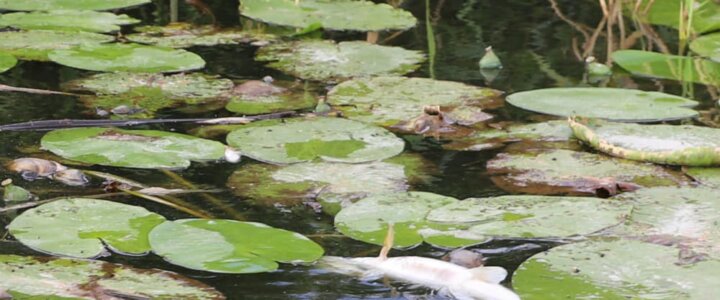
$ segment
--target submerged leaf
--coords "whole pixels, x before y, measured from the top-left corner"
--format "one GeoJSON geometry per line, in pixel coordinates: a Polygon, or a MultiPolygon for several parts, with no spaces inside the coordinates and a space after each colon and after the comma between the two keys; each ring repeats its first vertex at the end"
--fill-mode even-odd
{"type": "Polygon", "coordinates": [[[145,72],[149,73],[160,72],[176,72],[200,69],[205,66],[205,61],[198,55],[184,50],[134,44],[107,44],[101,45],[83,44],[69,49],[52,51],[48,56],[52,61],[62,65],[86,70],[99,71],[145,72]]]}
{"type": "Polygon", "coordinates": [[[561,121],[557,120],[538,123],[514,125],[509,126],[508,128],[477,131],[468,136],[455,139],[450,143],[442,145],[445,149],[465,151],[478,151],[500,147],[504,144],[513,142],[528,141],[551,142],[558,142],[569,141],[573,136],[572,131],[568,125],[567,121],[561,121]]]}
{"type": "Polygon", "coordinates": [[[241,114],[246,114],[250,115],[292,110],[306,109],[311,107],[316,104],[317,92],[306,84],[302,88],[294,83],[283,82],[279,84],[256,80],[251,80],[235,86],[229,96],[230,100],[227,104],[225,108],[229,111],[241,114]]]}

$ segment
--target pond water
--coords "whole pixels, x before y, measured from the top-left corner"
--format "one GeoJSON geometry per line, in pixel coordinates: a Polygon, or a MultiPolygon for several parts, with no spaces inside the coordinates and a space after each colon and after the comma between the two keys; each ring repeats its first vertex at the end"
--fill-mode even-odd
{"type": "MultiPolygon", "coordinates": [[[[402,5],[421,21],[417,26],[385,43],[431,53],[431,59],[410,76],[456,81],[498,89],[507,93],[549,87],[592,86],[584,81],[584,65],[572,53],[572,38],[578,36],[573,27],[558,18],[547,0],[434,0],[429,2],[430,13],[426,15],[426,1],[408,0],[402,5]],[[491,44],[505,66],[491,82],[478,69],[478,61],[491,44]],[[428,28],[434,31],[435,49],[428,49],[428,28]]],[[[144,268],[157,268],[178,272],[211,285],[231,299],[374,299],[404,297],[410,299],[440,298],[427,289],[394,283],[390,285],[329,273],[311,266],[295,266],[284,263],[277,272],[243,275],[227,275],[188,270],[165,262],[156,255],[136,257],[113,255],[102,259],[144,268]]],[[[334,230],[332,217],[317,213],[307,206],[282,207],[255,205],[225,190],[215,196],[220,202],[212,203],[199,195],[185,196],[186,200],[205,209],[216,217],[233,219],[240,215],[246,220],[261,222],[307,235],[323,246],[329,256],[375,256],[380,247],[343,237],[334,230]]],[[[404,135],[407,145],[406,152],[417,153],[438,166],[432,181],[414,186],[412,190],[432,192],[457,198],[499,196],[507,193],[495,186],[486,174],[485,163],[499,151],[463,152],[443,150],[435,139],[404,135]]],[[[0,119],[3,124],[35,120],[96,117],[73,97],[0,92],[0,119]]],[[[268,75],[278,79],[294,79],[253,60],[256,47],[243,46],[194,47],[189,50],[202,56],[207,62],[205,72],[236,80],[261,78],[268,75]]],[[[0,76],[0,82],[7,85],[58,90],[63,82],[93,74],[49,63],[25,62],[0,76]]],[[[551,241],[497,241],[470,248],[487,256],[487,264],[503,266],[511,271],[530,256],[556,244],[551,241]]],[[[711,106],[711,97],[702,85],[689,86],[677,82],[642,79],[618,73],[607,86],[637,88],[687,96],[701,102],[700,110],[711,106]]],[[[201,188],[226,189],[226,181],[232,172],[254,162],[249,158],[238,164],[211,164],[193,163],[191,167],[176,173],[201,188]]],[[[1,132],[0,137],[0,157],[7,160],[36,154],[42,132],[1,132]]],[[[595,1],[557,0],[567,17],[594,27],[602,15],[595,1]]],[[[93,170],[105,171],[156,186],[179,186],[160,171],[126,169],[94,166],[93,170]]],[[[98,193],[98,189],[70,188],[44,180],[25,185],[43,198],[66,195],[86,195],[98,193]]],[[[175,108],[158,112],[157,118],[219,117],[232,115],[224,110],[193,113],[175,108]]],[[[499,121],[542,120],[539,116],[507,106],[493,111],[499,121]]],[[[166,207],[127,197],[118,201],[146,207],[171,219],[189,217],[166,207]]],[[[14,240],[0,230],[0,236],[7,236],[0,243],[0,253],[38,255],[14,240]]],[[[149,24],[167,19],[150,6],[125,11],[149,24]]],[[[395,254],[440,257],[447,251],[425,245],[395,254]]],[[[159,125],[141,127],[184,132],[194,127],[185,125],[159,125]]],[[[364,34],[326,33],[328,37],[338,40],[364,39],[364,34]]],[[[182,8],[181,19],[205,20],[188,8],[182,8]]],[[[213,0],[213,8],[227,6],[227,10],[234,10],[233,1],[213,0]]],[[[0,228],[12,221],[13,214],[0,214],[0,228]]],[[[674,33],[659,31],[673,45],[674,33]]],[[[3,169],[0,176],[20,179],[3,169]]],[[[601,50],[594,54],[603,59],[606,54],[601,50]]],[[[605,49],[600,43],[595,49],[605,49]]]]}

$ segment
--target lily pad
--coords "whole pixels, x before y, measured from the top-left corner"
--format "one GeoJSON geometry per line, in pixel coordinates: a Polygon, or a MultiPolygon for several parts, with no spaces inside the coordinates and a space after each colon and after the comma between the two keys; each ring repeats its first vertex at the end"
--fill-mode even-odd
{"type": "Polygon", "coordinates": [[[507,102],[522,109],[545,114],[568,117],[577,115],[586,117],[599,118],[617,121],[640,122],[650,122],[668,120],[674,120],[690,118],[699,114],[690,108],[697,105],[696,101],[676,96],[658,92],[650,92],[628,89],[604,88],[550,88],[516,93],[507,97],[507,102]]]}
{"type": "Polygon", "coordinates": [[[551,121],[529,124],[513,125],[501,130],[496,129],[481,131],[477,131],[466,137],[455,139],[450,143],[442,145],[445,149],[465,151],[477,151],[499,147],[507,143],[523,141],[536,141],[545,142],[568,141],[573,137],[572,131],[569,127],[566,121],[555,120],[551,121]]]}
{"type": "Polygon", "coordinates": [[[46,12],[31,12],[27,13],[21,12],[0,15],[0,26],[4,27],[8,26],[28,30],[34,29],[47,30],[70,31],[107,32],[120,30],[120,25],[127,25],[137,23],[141,21],[125,15],[116,15],[112,13],[104,12],[97,12],[89,10],[55,10],[46,12]]]}
{"type": "Polygon", "coordinates": [[[611,196],[622,192],[635,190],[643,187],[662,186],[676,186],[685,181],[681,174],[675,174],[658,166],[613,158],[595,154],[558,149],[560,150],[530,150],[523,153],[512,154],[502,153],[487,163],[487,169],[494,183],[503,189],[514,192],[551,195],[555,194],[611,196]]]}
{"type": "Polygon", "coordinates": [[[99,44],[109,42],[115,39],[111,36],[86,32],[67,32],[43,30],[32,30],[28,31],[0,31],[0,51],[13,55],[19,59],[28,60],[49,61],[48,54],[53,51],[59,49],[68,49],[78,45],[87,44],[99,44]]]}
{"type": "Polygon", "coordinates": [[[111,10],[129,7],[150,3],[151,0],[73,0],[25,0],[21,1],[13,0],[0,0],[0,9],[22,11],[34,11],[71,10],[111,10]]]}
{"type": "Polygon", "coordinates": [[[720,165],[720,129],[711,128],[688,125],[645,125],[605,122],[598,120],[577,119],[570,119],[570,125],[576,137],[597,150],[611,155],[628,159],[664,164],[694,166],[707,166],[720,165]]]}
{"type": "MultiPolygon", "coordinates": [[[[648,14],[641,14],[639,18],[652,24],[669,26],[676,29],[680,28],[681,1],[675,0],[652,0],[654,1],[642,2],[637,10],[648,14]]],[[[698,34],[715,30],[720,29],[720,5],[712,0],[692,0],[692,28],[693,32],[698,34]]],[[[635,6],[635,3],[630,4],[635,6]]]]}
{"type": "Polygon", "coordinates": [[[241,114],[251,115],[269,113],[282,111],[306,109],[315,106],[317,102],[318,93],[306,83],[303,88],[294,82],[269,83],[257,80],[250,80],[236,86],[230,94],[228,103],[225,108],[229,111],[241,114]]]}
{"type": "Polygon", "coordinates": [[[5,53],[0,52],[0,73],[2,73],[10,69],[16,65],[17,63],[17,59],[12,55],[5,53]]]}
{"type": "Polygon", "coordinates": [[[348,118],[360,121],[373,123],[383,126],[391,126],[403,121],[408,121],[422,113],[425,106],[438,105],[444,113],[466,110],[469,106],[483,108],[496,107],[501,103],[496,97],[502,93],[495,90],[467,85],[462,83],[421,78],[393,77],[373,77],[371,78],[362,78],[346,81],[334,87],[328,94],[327,99],[329,104],[338,106],[348,118]]]}
{"type": "Polygon", "coordinates": [[[656,78],[692,82],[711,85],[720,86],[720,62],[716,62],[708,59],[664,54],[646,51],[634,50],[622,50],[613,52],[612,57],[614,62],[634,75],[656,78]]]}
{"type": "Polygon", "coordinates": [[[83,198],[70,198],[70,199],[54,201],[26,211],[12,221],[8,227],[10,233],[18,240],[25,245],[36,250],[47,253],[82,258],[91,258],[100,256],[107,253],[106,246],[115,252],[134,255],[144,254],[150,251],[150,247],[147,236],[151,229],[165,220],[162,216],[148,211],[143,208],[109,201],[83,198]]]}
{"type": "Polygon", "coordinates": [[[720,62],[720,33],[715,33],[701,36],[691,42],[690,49],[694,52],[702,56],[707,57],[716,62],[720,62]]]}
{"type": "Polygon", "coordinates": [[[323,28],[333,30],[379,31],[384,30],[404,30],[415,26],[417,21],[411,13],[403,10],[394,8],[387,4],[376,4],[370,1],[336,0],[337,1],[307,0],[298,1],[290,0],[247,0],[241,2],[240,11],[246,17],[277,25],[306,28],[317,24],[323,28]]]}
{"type": "Polygon", "coordinates": [[[324,250],[317,244],[306,237],[297,233],[271,227],[261,223],[245,222],[229,220],[183,219],[184,220],[169,221],[157,226],[150,234],[150,241],[153,251],[171,263],[192,269],[223,273],[253,273],[274,271],[278,268],[277,262],[288,263],[310,263],[322,257],[324,250]]]}
{"type": "Polygon", "coordinates": [[[197,26],[187,23],[173,23],[167,26],[144,26],[133,28],[140,33],[130,34],[125,36],[128,40],[139,43],[155,45],[163,47],[178,48],[185,48],[197,46],[234,45],[244,43],[250,43],[260,41],[265,42],[276,39],[273,35],[255,31],[236,29],[219,29],[211,25],[201,26],[197,26]]]}
{"type": "Polygon", "coordinates": [[[143,168],[185,168],[189,166],[191,161],[198,161],[217,160],[224,157],[225,146],[221,143],[177,133],[151,130],[125,130],[109,128],[90,128],[61,129],[48,132],[41,140],[42,148],[65,158],[86,163],[120,167],[143,168]]]}
{"type": "Polygon", "coordinates": [[[394,246],[400,248],[416,246],[423,242],[423,238],[420,232],[430,227],[426,218],[431,210],[459,201],[457,199],[426,192],[406,192],[400,193],[376,195],[365,198],[342,210],[335,216],[335,225],[338,231],[354,239],[373,244],[382,245],[387,231],[388,223],[393,223],[395,234],[394,246]]]}
{"type": "Polygon", "coordinates": [[[69,49],[52,51],[48,56],[53,62],[63,65],[80,69],[107,72],[112,71],[148,73],[163,72],[178,72],[204,68],[205,62],[201,57],[185,50],[133,44],[84,44],[69,49]]]}
{"type": "Polygon", "coordinates": [[[710,168],[693,167],[685,169],[686,174],[691,177],[702,185],[716,188],[720,188],[720,168],[710,168]]]}
{"type": "Polygon", "coordinates": [[[176,273],[154,269],[137,269],[122,265],[98,261],[62,258],[36,257],[30,257],[11,255],[0,255],[0,291],[0,295],[14,299],[112,299],[121,294],[124,298],[143,299],[224,299],[226,298],[213,288],[193,279],[188,278],[176,273]]]}
{"type": "Polygon", "coordinates": [[[632,212],[633,206],[615,201],[588,197],[517,196],[502,196],[490,198],[471,198],[434,209],[427,216],[427,221],[456,227],[456,229],[444,230],[425,229],[421,231],[426,242],[442,247],[456,248],[486,242],[494,238],[562,238],[590,234],[620,223],[632,212]]]}
{"type": "Polygon", "coordinates": [[[396,155],[402,152],[404,148],[404,141],[382,128],[355,121],[337,118],[319,118],[315,119],[289,119],[282,122],[277,120],[271,120],[255,122],[233,131],[227,137],[228,143],[250,158],[269,163],[285,164],[312,161],[318,159],[330,162],[359,163],[385,159],[396,155]]]}
{"type": "Polygon", "coordinates": [[[401,75],[414,71],[425,58],[420,52],[396,47],[384,46],[357,41],[343,42],[337,43],[330,41],[308,40],[273,44],[260,49],[256,56],[256,60],[270,62],[268,66],[301,78],[322,81],[335,81],[348,78],[389,75],[401,75]]]}
{"type": "Polygon", "coordinates": [[[714,260],[701,262],[691,265],[677,265],[678,251],[674,248],[631,240],[602,240],[584,242],[560,246],[534,256],[522,264],[514,274],[512,281],[514,289],[522,299],[653,299],[707,299],[709,295],[720,295],[720,289],[716,280],[720,275],[720,262],[714,260]]]}

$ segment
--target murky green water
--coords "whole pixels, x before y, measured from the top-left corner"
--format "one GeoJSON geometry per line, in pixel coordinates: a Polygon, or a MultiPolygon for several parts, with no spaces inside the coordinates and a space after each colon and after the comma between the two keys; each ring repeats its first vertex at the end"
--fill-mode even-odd
{"type": "MultiPolygon", "coordinates": [[[[425,10],[425,1],[409,0],[404,4],[422,23],[386,43],[435,54],[414,76],[457,81],[499,89],[508,93],[546,87],[587,85],[583,80],[583,64],[573,57],[571,48],[574,29],[555,16],[546,0],[447,0],[431,1],[429,16],[425,10]],[[493,81],[489,82],[478,69],[477,63],[489,44],[495,49],[505,66],[493,81]],[[436,45],[435,49],[428,49],[426,17],[430,19],[436,45]]],[[[225,275],[187,270],[164,262],[156,256],[133,257],[114,255],[103,259],[145,268],[153,267],[179,272],[207,283],[232,299],[342,299],[406,297],[412,299],[434,297],[428,290],[395,284],[389,287],[379,282],[368,282],[323,271],[312,267],[283,265],[278,272],[246,275],[225,275]]],[[[380,248],[343,237],[334,231],[331,217],[316,213],[306,206],[282,207],[253,205],[227,191],[215,195],[222,203],[213,204],[201,196],[187,196],[186,200],[206,209],[219,218],[231,218],[239,213],[247,219],[299,232],[311,237],[325,248],[327,254],[342,256],[373,256],[380,248]]],[[[435,139],[407,136],[408,151],[418,153],[438,165],[438,171],[433,182],[412,188],[460,198],[493,196],[506,194],[493,185],[485,173],[485,162],[498,151],[468,152],[442,151],[435,139]]],[[[0,119],[3,124],[33,120],[74,118],[93,118],[94,114],[72,97],[25,94],[0,93],[0,119]]],[[[248,46],[198,47],[190,50],[201,55],[208,62],[205,72],[233,79],[257,79],[267,75],[279,78],[291,78],[252,60],[255,48],[248,46]]],[[[58,90],[61,83],[91,74],[49,63],[23,62],[19,66],[0,76],[0,82],[8,85],[58,90]]],[[[552,245],[548,242],[499,241],[472,248],[487,255],[489,265],[500,265],[512,270],[527,257],[552,245]]],[[[203,188],[225,188],[226,179],[234,171],[252,162],[248,159],[239,164],[193,164],[191,168],[177,173],[203,188]]],[[[30,132],[0,133],[0,158],[9,159],[35,154],[42,133],[30,132]]],[[[639,87],[646,90],[658,90],[679,95],[687,94],[688,89],[675,82],[646,80],[617,74],[607,86],[624,87],[639,87]]],[[[564,0],[558,2],[568,17],[594,26],[601,16],[595,1],[564,0]]],[[[109,172],[154,185],[169,187],[179,186],[160,171],[95,167],[91,169],[109,172]]],[[[54,196],[93,194],[100,191],[83,188],[68,188],[45,180],[25,185],[45,198],[54,196]]],[[[170,218],[188,217],[165,207],[135,199],[119,198],[117,200],[146,207],[170,218]]],[[[498,117],[497,121],[530,119],[537,117],[510,107],[492,112],[498,117]]],[[[212,111],[193,114],[176,109],[161,111],[157,117],[228,116],[226,111],[212,111]]],[[[11,240],[0,242],[0,253],[38,254],[11,240]]],[[[130,14],[152,24],[157,18],[152,6],[130,10],[130,14]]],[[[401,254],[440,257],[446,252],[425,245],[401,254]]],[[[692,96],[708,108],[711,98],[702,86],[695,86],[692,96]]],[[[335,33],[330,37],[340,40],[364,39],[364,35],[335,33]]],[[[192,127],[168,125],[148,127],[156,129],[184,131],[192,127]]],[[[213,6],[234,9],[230,1],[213,0],[213,6]]],[[[203,19],[187,9],[181,19],[203,19]]],[[[4,227],[13,215],[0,215],[0,226],[4,227]]],[[[660,30],[660,34],[673,44],[673,33],[660,30]]],[[[2,177],[17,176],[2,172],[2,177]]],[[[604,59],[604,52],[595,55],[604,59]]],[[[605,49],[600,43],[596,49],[605,49]]]]}

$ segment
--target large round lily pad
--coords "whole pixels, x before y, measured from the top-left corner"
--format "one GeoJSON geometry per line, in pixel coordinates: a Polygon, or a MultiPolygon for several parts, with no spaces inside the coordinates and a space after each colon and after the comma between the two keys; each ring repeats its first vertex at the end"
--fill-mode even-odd
{"type": "Polygon", "coordinates": [[[374,123],[383,126],[391,126],[404,121],[408,121],[422,113],[425,106],[434,105],[440,106],[442,111],[448,113],[455,110],[462,111],[472,107],[484,108],[497,106],[498,102],[496,97],[501,93],[491,89],[472,86],[456,82],[444,81],[422,78],[390,77],[372,77],[346,81],[334,87],[328,94],[327,100],[329,104],[338,106],[348,118],[361,121],[374,123]]]}
{"type": "Polygon", "coordinates": [[[136,255],[150,252],[150,247],[147,236],[151,229],[165,220],[162,216],[148,211],[143,208],[109,201],[83,198],[72,198],[48,203],[26,211],[12,221],[8,227],[10,233],[23,244],[38,251],[59,255],[83,258],[91,258],[100,256],[106,253],[106,246],[115,252],[136,255]]]}
{"type": "Polygon", "coordinates": [[[236,29],[219,29],[214,26],[209,25],[205,26],[198,26],[187,23],[173,23],[167,26],[145,26],[134,28],[138,33],[126,35],[127,39],[134,42],[173,48],[185,48],[197,46],[233,45],[243,43],[248,43],[260,41],[264,42],[276,39],[273,35],[256,31],[236,29]]]}
{"type": "Polygon", "coordinates": [[[674,120],[695,117],[699,113],[689,108],[699,104],[695,101],[676,96],[658,92],[650,92],[628,89],[604,88],[550,88],[516,93],[508,96],[506,100],[513,105],[529,111],[559,116],[581,116],[619,121],[640,122],[649,122],[665,120],[674,120]]]}
{"type": "Polygon", "coordinates": [[[4,72],[10,69],[16,65],[17,61],[17,59],[12,55],[5,53],[0,52],[0,73],[4,72]]]}
{"type": "Polygon", "coordinates": [[[106,10],[117,9],[145,4],[151,2],[151,0],[74,0],[24,0],[20,1],[14,0],[0,0],[0,9],[23,11],[30,11],[75,10],[106,10]]]}
{"type": "Polygon", "coordinates": [[[283,164],[313,161],[317,159],[332,162],[359,163],[385,159],[396,155],[402,152],[404,148],[404,141],[385,129],[360,122],[337,118],[319,118],[315,119],[290,119],[283,121],[272,120],[256,122],[233,131],[227,136],[228,143],[240,151],[246,156],[264,162],[283,164]]]}
{"type": "Polygon", "coordinates": [[[443,144],[443,148],[452,150],[469,151],[477,151],[499,147],[506,143],[522,141],[556,142],[565,141],[569,141],[573,136],[572,131],[569,127],[567,121],[554,120],[550,121],[530,124],[512,125],[503,129],[494,129],[490,130],[476,131],[468,136],[455,139],[450,143],[443,144]]]}
{"type": "Polygon", "coordinates": [[[632,191],[643,187],[662,186],[676,186],[685,181],[681,174],[677,174],[658,166],[608,157],[596,154],[558,149],[556,150],[529,150],[525,152],[512,154],[502,153],[487,163],[488,173],[494,176],[490,178],[500,187],[508,191],[535,194],[597,195],[606,197],[626,191],[632,191]]]}
{"type": "Polygon", "coordinates": [[[222,143],[177,133],[151,130],[125,130],[110,128],[92,128],[63,129],[51,131],[44,136],[41,141],[42,148],[65,158],[86,163],[120,167],[143,168],[184,168],[189,166],[191,161],[198,161],[217,160],[224,157],[225,147],[222,143]]]}
{"type": "Polygon", "coordinates": [[[222,273],[253,273],[273,271],[278,268],[277,262],[288,263],[310,263],[322,257],[324,250],[317,244],[304,236],[297,233],[271,227],[261,223],[245,222],[229,220],[184,219],[164,223],[156,227],[150,234],[150,241],[154,253],[158,254],[171,263],[179,265],[187,268],[222,273]]]}
{"type": "Polygon", "coordinates": [[[303,28],[319,25],[326,29],[335,30],[377,31],[382,30],[404,30],[415,26],[416,20],[410,12],[394,8],[387,4],[376,4],[370,1],[336,0],[337,1],[309,0],[296,1],[292,0],[247,0],[241,2],[240,10],[243,15],[250,18],[273,24],[303,28]]]}
{"type": "Polygon", "coordinates": [[[338,231],[354,239],[378,245],[382,245],[389,223],[393,223],[395,233],[394,246],[400,248],[416,246],[424,241],[420,231],[430,227],[426,218],[431,210],[453,203],[458,202],[455,198],[424,192],[405,192],[401,193],[375,195],[365,198],[342,210],[335,216],[335,225],[338,231]]]}
{"type": "Polygon", "coordinates": [[[612,53],[613,61],[620,66],[634,75],[654,78],[667,79],[685,82],[693,82],[711,85],[720,86],[720,62],[702,58],[672,55],[647,51],[633,50],[620,50],[612,53]]]}
{"type": "Polygon", "coordinates": [[[176,273],[154,269],[138,269],[123,265],[98,261],[62,258],[36,257],[30,257],[11,255],[0,255],[0,294],[13,299],[114,299],[121,294],[123,298],[142,299],[225,299],[225,297],[213,288],[193,279],[188,278],[176,273]]]}
{"type": "Polygon", "coordinates": [[[720,165],[720,129],[685,125],[678,126],[670,125],[645,125],[605,122],[597,120],[578,119],[570,119],[570,125],[578,139],[598,150],[614,156],[635,160],[664,164],[695,166],[705,166],[720,165]]]}
{"type": "Polygon", "coordinates": [[[633,206],[626,203],[589,197],[516,196],[503,196],[490,198],[471,198],[434,209],[427,216],[427,220],[431,222],[456,226],[456,229],[444,230],[426,229],[421,231],[426,242],[443,247],[459,247],[486,242],[494,238],[560,238],[590,234],[620,223],[631,213],[633,206]]]}
{"type": "Polygon", "coordinates": [[[702,56],[707,57],[717,62],[720,62],[720,33],[715,33],[701,36],[692,41],[690,45],[690,49],[694,52],[702,56]]]}
{"type": "Polygon", "coordinates": [[[384,46],[357,41],[343,42],[337,43],[330,41],[308,40],[273,44],[260,49],[256,56],[256,60],[271,62],[267,65],[300,78],[322,81],[332,81],[355,77],[360,77],[390,75],[402,75],[418,68],[420,63],[424,61],[425,57],[417,51],[408,50],[398,47],[384,46]]]}
{"type": "Polygon", "coordinates": [[[13,13],[0,15],[0,27],[10,26],[28,30],[35,29],[48,30],[73,31],[107,32],[120,30],[120,25],[127,25],[137,23],[141,21],[125,15],[116,15],[112,13],[104,12],[97,12],[89,10],[54,10],[56,11],[43,12],[13,13]]]}
{"type": "Polygon", "coordinates": [[[719,295],[720,289],[716,279],[720,277],[720,262],[715,260],[703,261],[690,265],[678,265],[678,250],[674,248],[631,240],[601,240],[565,245],[537,254],[522,264],[513,276],[513,287],[522,299],[642,299],[653,300],[664,299],[668,300],[681,299],[708,299],[709,295],[719,295]]]}
{"type": "Polygon", "coordinates": [[[150,73],[163,72],[178,72],[204,68],[205,62],[201,57],[185,50],[133,44],[108,44],[100,45],[84,44],[69,49],[53,51],[47,56],[54,62],[71,67],[88,70],[99,71],[146,72],[150,73]]]}
{"type": "Polygon", "coordinates": [[[58,49],[68,49],[77,45],[88,44],[97,44],[109,42],[115,39],[111,36],[86,32],[66,32],[43,30],[32,30],[28,31],[0,31],[0,51],[13,55],[19,59],[45,61],[49,60],[48,55],[51,52],[58,49]]]}

